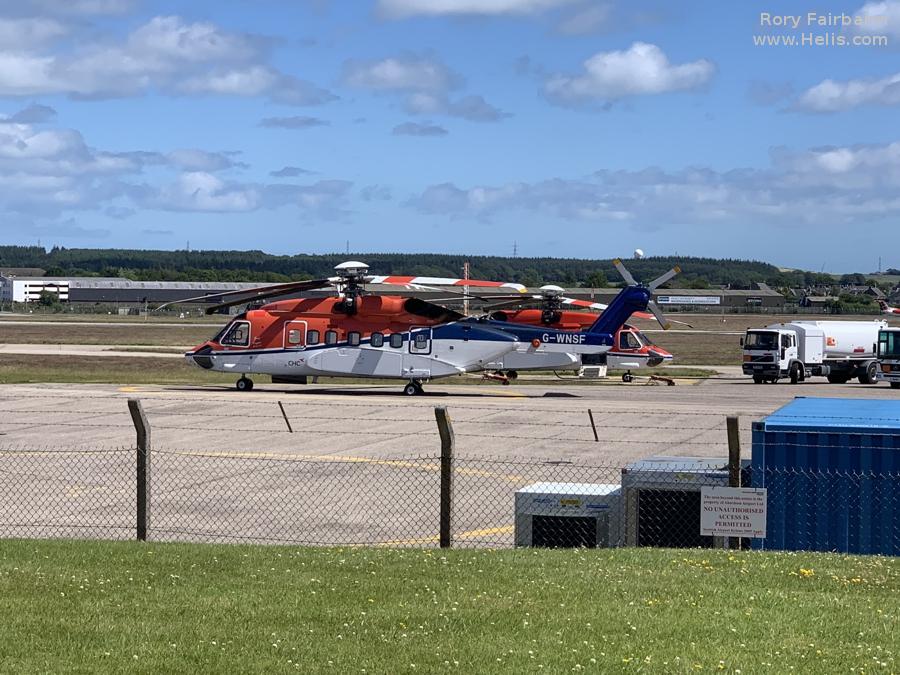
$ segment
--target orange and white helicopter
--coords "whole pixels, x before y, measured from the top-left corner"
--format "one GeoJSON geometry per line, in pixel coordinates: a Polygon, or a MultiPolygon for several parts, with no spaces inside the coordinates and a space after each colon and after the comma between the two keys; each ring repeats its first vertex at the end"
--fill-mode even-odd
{"type": "Polygon", "coordinates": [[[883,301],[879,301],[880,308],[882,314],[889,315],[900,315],[900,308],[893,307],[889,306],[887,302],[883,301]]]}
{"type": "Polygon", "coordinates": [[[329,287],[338,289],[335,297],[277,300],[238,315],[213,338],[184,355],[190,363],[209,370],[239,373],[238,390],[252,390],[253,382],[246,375],[255,373],[270,374],[276,382],[302,381],[307,376],[367,377],[408,380],[403,392],[411,396],[422,392],[422,381],[464,373],[503,368],[503,358],[522,357],[525,367],[574,355],[600,355],[612,350],[616,333],[633,313],[647,310],[652,289],[635,284],[626,285],[601,316],[575,330],[465,316],[449,308],[419,298],[368,294],[365,283],[395,284],[413,289],[445,284],[473,287],[505,287],[525,292],[521,285],[477,280],[446,280],[427,277],[371,277],[365,264],[353,261],[336,266],[336,277],[274,285],[177,301],[218,300],[205,311],[210,314],[223,308],[329,287]]]}

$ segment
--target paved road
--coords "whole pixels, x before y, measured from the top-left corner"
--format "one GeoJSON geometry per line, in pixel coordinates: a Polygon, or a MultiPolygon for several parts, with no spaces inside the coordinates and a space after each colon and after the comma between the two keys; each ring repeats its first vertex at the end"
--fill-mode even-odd
{"type": "Polygon", "coordinates": [[[437,543],[439,443],[433,407],[448,406],[458,443],[454,468],[453,528],[457,545],[511,545],[512,507],[516,489],[538,482],[619,483],[621,467],[630,460],[655,455],[726,457],[725,415],[740,414],[744,456],[750,456],[749,424],[798,395],[858,398],[898,398],[887,386],[813,384],[754,385],[743,379],[722,378],[691,386],[606,385],[493,387],[428,385],[426,396],[404,397],[397,386],[278,386],[259,384],[254,392],[240,393],[223,387],[62,385],[9,385],[0,390],[0,536],[133,537],[135,492],[134,432],[125,399],[140,398],[151,425],[151,538],[163,540],[248,541],[433,546],[437,543]],[[587,410],[592,409],[600,442],[594,440],[587,410]],[[281,401],[294,433],[290,433],[277,402],[281,401]]]}

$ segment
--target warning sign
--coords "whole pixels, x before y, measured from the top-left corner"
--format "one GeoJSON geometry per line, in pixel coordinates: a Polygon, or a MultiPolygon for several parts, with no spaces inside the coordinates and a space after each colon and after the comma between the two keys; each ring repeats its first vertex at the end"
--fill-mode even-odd
{"type": "Polygon", "coordinates": [[[767,489],[760,488],[701,487],[701,536],[766,537],[766,515],[767,489]]]}

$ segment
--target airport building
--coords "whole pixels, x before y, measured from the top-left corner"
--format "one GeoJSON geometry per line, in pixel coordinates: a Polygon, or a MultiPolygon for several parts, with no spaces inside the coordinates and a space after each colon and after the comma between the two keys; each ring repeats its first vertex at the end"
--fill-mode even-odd
{"type": "Polygon", "coordinates": [[[84,304],[157,304],[188,298],[256,287],[265,284],[251,283],[150,281],[134,281],[119,277],[32,277],[0,276],[0,302],[26,303],[38,301],[43,291],[55,293],[61,302],[84,304]]]}
{"type": "MultiPolygon", "coordinates": [[[[118,277],[65,277],[13,276],[0,276],[0,302],[30,303],[38,301],[43,291],[56,294],[61,302],[86,305],[111,304],[130,306],[156,305],[204,295],[211,296],[208,302],[215,302],[216,294],[268,285],[260,283],[154,281],[134,281],[118,277]]],[[[661,289],[654,293],[654,299],[664,309],[704,311],[770,311],[784,308],[785,297],[761,283],[758,288],[752,290],[710,289],[661,289]]],[[[564,291],[567,297],[608,304],[618,292],[617,288],[592,289],[588,288],[571,288],[564,291]]],[[[374,293],[389,295],[409,293],[407,289],[391,285],[368,285],[368,289],[374,293]]],[[[441,298],[445,303],[451,294],[448,290],[437,289],[416,292],[417,296],[427,300],[441,298]]],[[[483,299],[495,294],[508,295],[509,289],[477,288],[470,291],[483,299]]],[[[311,296],[326,296],[334,293],[334,289],[323,289],[305,294],[311,296]]],[[[476,309],[482,301],[472,300],[471,306],[476,309]]],[[[461,301],[446,304],[461,305],[461,301]]]]}

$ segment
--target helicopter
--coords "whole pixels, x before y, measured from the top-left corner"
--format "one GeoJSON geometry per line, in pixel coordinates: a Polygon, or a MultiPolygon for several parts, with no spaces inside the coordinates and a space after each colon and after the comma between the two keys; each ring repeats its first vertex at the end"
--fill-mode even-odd
{"type": "MultiPolygon", "coordinates": [[[[235,386],[240,391],[250,391],[254,385],[248,374],[269,374],[278,382],[300,382],[307,376],[361,377],[406,380],[405,395],[422,394],[424,381],[471,372],[497,370],[503,358],[515,351],[526,359],[605,353],[613,347],[616,332],[635,311],[645,311],[651,301],[649,288],[635,284],[626,286],[599,317],[582,331],[499,321],[486,317],[466,317],[453,309],[415,297],[379,295],[367,292],[365,285],[375,282],[398,285],[414,290],[436,282],[436,277],[376,277],[368,274],[368,266],[356,260],[336,265],[334,277],[280,284],[185,299],[176,302],[216,301],[205,310],[208,315],[232,306],[273,300],[239,314],[212,338],[185,354],[186,361],[203,369],[240,374],[235,386]],[[329,286],[337,291],[334,297],[275,299],[329,286]]],[[[451,280],[459,286],[507,288],[525,293],[522,285],[478,280],[451,280]]]]}
{"type": "MultiPolygon", "coordinates": [[[[530,355],[526,356],[514,351],[503,357],[501,369],[485,373],[487,377],[506,383],[517,378],[519,370],[580,370],[582,366],[603,365],[613,368],[626,369],[622,376],[623,381],[629,382],[633,380],[632,370],[658,366],[674,359],[672,354],[656,344],[644,333],[626,322],[615,332],[613,348],[602,354],[548,354],[540,358],[530,355]]],[[[535,294],[492,295],[485,309],[489,318],[495,321],[536,326],[545,326],[560,330],[584,330],[596,321],[599,315],[608,308],[606,304],[566,297],[564,288],[553,285],[545,285],[535,294]],[[589,309],[594,312],[572,311],[569,307],[589,309]]],[[[635,312],[633,316],[643,319],[656,319],[665,331],[674,323],[691,327],[688,323],[666,319],[652,300],[647,303],[651,313],[635,312]]],[[[681,270],[678,266],[643,287],[652,292],[676,276],[681,270]]],[[[613,263],[628,286],[641,286],[625,267],[621,260],[615,259],[613,263]]]]}

